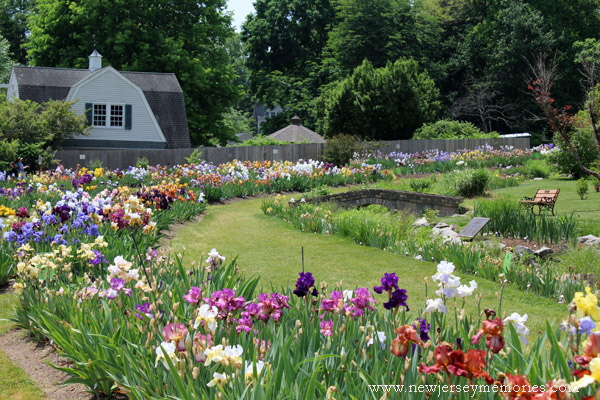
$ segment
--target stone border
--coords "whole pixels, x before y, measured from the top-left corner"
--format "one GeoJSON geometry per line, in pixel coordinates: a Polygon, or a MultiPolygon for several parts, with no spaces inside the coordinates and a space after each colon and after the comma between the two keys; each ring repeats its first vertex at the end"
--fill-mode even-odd
{"type": "Polygon", "coordinates": [[[465,199],[463,197],[445,196],[441,195],[397,190],[387,189],[364,189],[306,199],[306,202],[311,203],[334,202],[343,207],[354,208],[375,204],[383,206],[391,210],[407,211],[412,213],[421,214],[428,209],[439,210],[439,216],[450,216],[458,213],[460,203],[465,199]]]}

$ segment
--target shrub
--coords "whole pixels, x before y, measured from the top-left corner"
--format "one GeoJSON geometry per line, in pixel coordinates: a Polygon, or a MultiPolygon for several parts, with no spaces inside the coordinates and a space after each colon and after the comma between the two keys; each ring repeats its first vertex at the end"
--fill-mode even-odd
{"type": "Polygon", "coordinates": [[[288,142],[280,141],[272,138],[268,136],[258,135],[242,143],[233,144],[233,146],[259,146],[276,145],[280,145],[289,144],[288,142]]]}
{"type": "Polygon", "coordinates": [[[550,168],[544,160],[528,160],[525,165],[525,175],[530,178],[548,178],[550,174],[550,168]]]}
{"type": "MultiPolygon", "coordinates": [[[[59,101],[53,100],[40,104],[26,100],[13,99],[13,100],[0,103],[0,142],[18,142],[18,155],[24,157],[24,164],[32,166],[37,165],[38,157],[42,156],[45,165],[52,160],[54,152],[64,140],[74,135],[86,135],[88,130],[85,116],[79,115],[72,109],[74,102],[59,101]]],[[[8,151],[4,147],[3,152],[8,151]]]]}
{"type": "Polygon", "coordinates": [[[476,127],[472,124],[468,122],[457,121],[444,119],[433,123],[427,123],[415,131],[412,139],[452,139],[475,138],[484,138],[497,137],[500,135],[496,132],[485,132],[476,127]]]}
{"type": "Polygon", "coordinates": [[[434,192],[445,195],[467,197],[471,197],[483,194],[487,188],[490,181],[490,173],[484,169],[466,169],[461,171],[455,171],[451,173],[445,174],[440,177],[435,186],[434,192]]]}
{"type": "Polygon", "coordinates": [[[358,140],[356,137],[349,135],[341,134],[329,139],[326,145],[324,156],[324,160],[340,166],[343,165],[348,164],[356,152],[360,151],[360,145],[358,140]]]}
{"type": "Polygon", "coordinates": [[[88,168],[93,171],[100,168],[103,168],[103,163],[101,159],[97,158],[95,159],[93,159],[88,162],[88,168]]]}
{"type": "MultiPolygon", "coordinates": [[[[559,146],[558,150],[551,152],[548,156],[548,161],[558,173],[572,176],[576,179],[585,176],[584,170],[582,171],[573,155],[557,134],[554,139],[555,143],[559,146]]],[[[587,167],[592,167],[599,157],[599,153],[596,149],[595,142],[591,128],[584,127],[576,129],[573,134],[571,140],[572,144],[577,151],[583,164],[587,167]]]]}
{"type": "Polygon", "coordinates": [[[578,179],[576,183],[576,191],[579,196],[583,201],[587,195],[588,191],[588,183],[587,179],[582,177],[582,178],[578,179]]]}
{"type": "Polygon", "coordinates": [[[197,149],[194,149],[190,156],[186,158],[186,162],[189,164],[198,164],[202,163],[202,152],[199,148],[195,148],[197,149]]]}
{"type": "Polygon", "coordinates": [[[136,167],[141,168],[147,168],[149,165],[149,160],[145,157],[138,157],[138,158],[136,162],[136,167]]]}
{"type": "Polygon", "coordinates": [[[415,60],[400,59],[381,68],[375,68],[367,59],[355,69],[351,75],[326,88],[315,103],[316,107],[317,132],[329,138],[342,133],[354,135],[368,140],[394,140],[410,138],[413,132],[424,123],[434,120],[440,108],[439,93],[433,80],[426,71],[422,71],[415,60]]]}
{"type": "Polygon", "coordinates": [[[423,192],[427,189],[431,187],[432,183],[432,181],[431,180],[423,179],[410,179],[409,181],[409,185],[412,191],[419,192],[423,192]]]}

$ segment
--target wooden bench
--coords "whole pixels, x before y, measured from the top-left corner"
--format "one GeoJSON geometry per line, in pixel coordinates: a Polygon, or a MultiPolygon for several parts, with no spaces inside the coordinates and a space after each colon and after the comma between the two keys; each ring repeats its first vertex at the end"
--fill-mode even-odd
{"type": "Polygon", "coordinates": [[[538,206],[539,210],[538,214],[541,214],[542,208],[551,211],[554,216],[554,206],[560,191],[560,189],[546,190],[538,189],[534,197],[524,197],[520,200],[521,206],[527,209],[533,213],[534,211],[534,206],[538,206]]]}

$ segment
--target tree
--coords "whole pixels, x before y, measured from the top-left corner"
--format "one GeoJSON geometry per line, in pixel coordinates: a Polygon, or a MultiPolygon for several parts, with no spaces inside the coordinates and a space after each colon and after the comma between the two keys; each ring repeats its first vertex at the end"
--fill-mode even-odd
{"type": "Polygon", "coordinates": [[[7,83],[11,74],[12,66],[16,64],[10,57],[9,50],[9,44],[7,40],[0,36],[0,83],[7,83]]]}
{"type": "Polygon", "coordinates": [[[397,59],[401,57],[409,57],[413,55],[412,49],[417,42],[413,32],[414,22],[410,2],[406,0],[337,0],[335,4],[337,22],[330,33],[327,45],[330,59],[328,63],[334,63],[343,75],[348,74],[362,63],[365,58],[377,68],[385,66],[388,61],[397,59]]]}
{"type": "Polygon", "coordinates": [[[321,86],[327,82],[321,68],[321,63],[331,24],[334,20],[334,10],[330,0],[255,0],[255,14],[248,16],[242,28],[242,36],[248,55],[246,66],[249,72],[250,89],[256,100],[268,106],[281,105],[288,114],[300,116],[306,126],[310,127],[314,124],[311,101],[319,95],[321,86]]]}
{"type": "Polygon", "coordinates": [[[573,135],[577,120],[574,115],[570,112],[571,106],[569,105],[558,107],[552,95],[552,90],[557,76],[556,71],[557,69],[556,58],[548,66],[544,56],[539,56],[535,61],[529,64],[530,68],[535,80],[527,86],[534,97],[544,116],[550,126],[552,131],[559,137],[561,142],[565,145],[574,157],[580,169],[587,174],[593,176],[600,181],[600,173],[589,168],[583,160],[581,156],[573,142],[573,135]]]}
{"type": "Polygon", "coordinates": [[[207,0],[200,3],[189,0],[172,1],[120,0],[83,0],[76,2],[68,0],[37,0],[36,12],[30,16],[31,35],[27,47],[32,65],[64,67],[87,68],[88,62],[87,57],[95,47],[103,55],[105,62],[120,70],[159,72],[172,72],[176,74],[184,92],[191,139],[194,145],[205,143],[213,137],[223,144],[230,138],[224,128],[223,115],[240,95],[241,89],[233,84],[236,77],[224,45],[226,39],[232,35],[231,18],[225,11],[225,0],[207,0]]]}
{"type": "Polygon", "coordinates": [[[23,46],[27,40],[28,29],[27,24],[27,17],[33,11],[35,0],[0,0],[0,35],[7,39],[10,44],[10,55],[21,64],[26,64],[27,58],[26,51],[23,46]]]}
{"type": "Polygon", "coordinates": [[[5,167],[2,162],[6,163],[11,160],[15,160],[16,153],[24,157],[25,161],[31,165],[37,162],[38,156],[42,156],[45,162],[50,161],[54,154],[64,141],[74,135],[86,135],[89,130],[85,116],[79,115],[72,109],[74,102],[58,101],[54,100],[40,104],[27,100],[13,99],[0,104],[0,153],[7,157],[0,160],[0,168],[5,167]]]}
{"type": "Polygon", "coordinates": [[[327,89],[317,101],[317,112],[319,117],[318,132],[330,137],[343,133],[373,140],[386,140],[409,139],[415,130],[424,123],[433,121],[439,110],[438,91],[433,81],[426,72],[420,72],[418,65],[414,60],[400,59],[393,63],[389,62],[384,68],[375,68],[367,59],[355,70],[352,75],[327,89]]]}

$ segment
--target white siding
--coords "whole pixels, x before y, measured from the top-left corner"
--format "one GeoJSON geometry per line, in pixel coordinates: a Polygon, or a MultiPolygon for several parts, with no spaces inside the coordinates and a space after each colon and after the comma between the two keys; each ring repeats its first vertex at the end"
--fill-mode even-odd
{"type": "Polygon", "coordinates": [[[71,100],[78,99],[73,108],[79,114],[85,114],[85,103],[132,104],[132,129],[92,127],[89,136],[75,136],[79,140],[115,140],[161,142],[166,141],[154,119],[141,90],[113,70],[109,69],[99,72],[73,88],[71,92],[71,100]]]}

